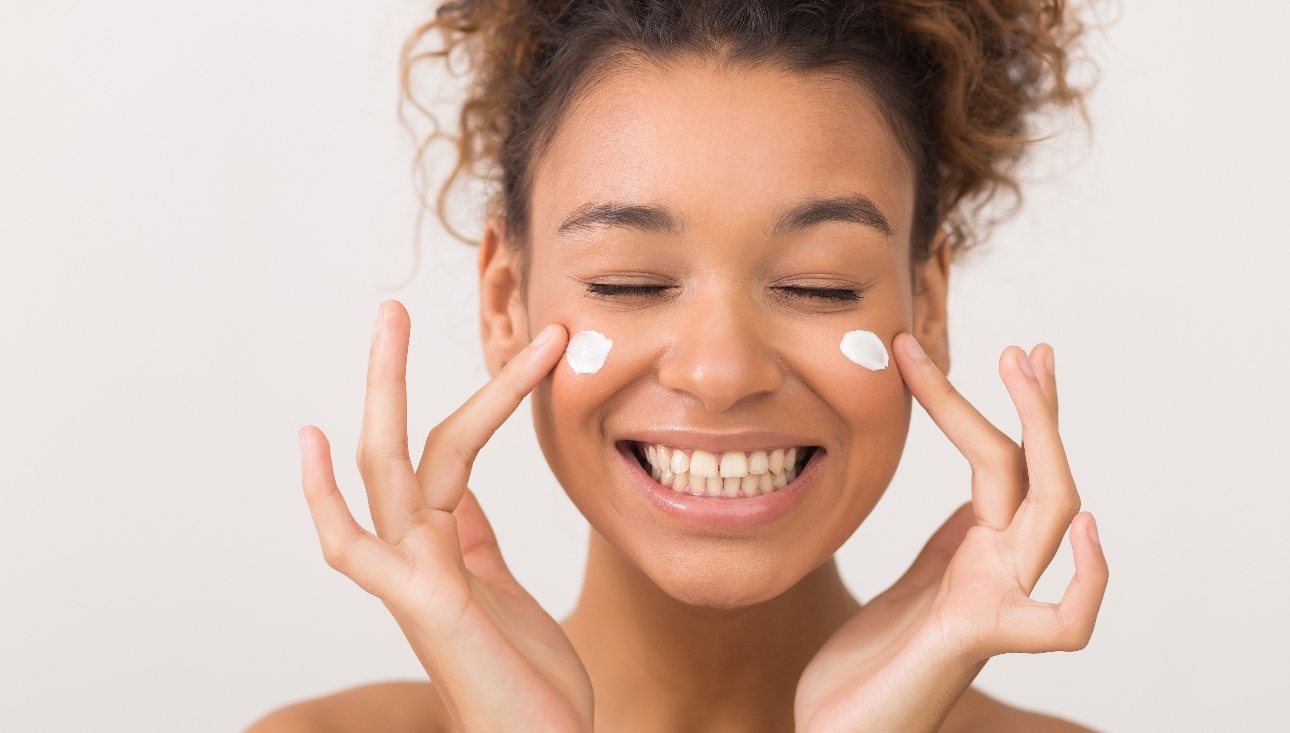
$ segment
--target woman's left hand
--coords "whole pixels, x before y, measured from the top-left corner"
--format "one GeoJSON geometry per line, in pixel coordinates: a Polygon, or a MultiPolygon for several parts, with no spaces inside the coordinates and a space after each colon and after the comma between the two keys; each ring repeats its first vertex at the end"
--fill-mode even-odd
{"type": "Polygon", "coordinates": [[[1081,503],[1058,432],[1055,376],[1045,363],[1044,345],[1029,356],[1019,348],[1004,349],[999,371],[1022,419],[1021,447],[985,419],[952,385],[931,360],[905,350],[917,341],[906,332],[892,340],[899,371],[909,390],[972,466],[972,500],[959,508],[936,532],[904,575],[839,629],[810,662],[798,682],[795,701],[796,730],[809,733],[911,733],[936,731],[954,704],[991,656],[1011,652],[1077,651],[1087,646],[1107,584],[1108,568],[1090,513],[1080,511],[1081,503]],[[1068,527],[1076,572],[1059,604],[1037,602],[1028,597],[1054,556],[1068,527]]]}

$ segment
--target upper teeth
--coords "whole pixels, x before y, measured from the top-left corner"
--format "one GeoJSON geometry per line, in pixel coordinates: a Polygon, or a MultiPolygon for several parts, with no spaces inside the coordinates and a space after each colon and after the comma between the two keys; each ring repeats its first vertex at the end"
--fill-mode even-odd
{"type": "Polygon", "coordinates": [[[678,492],[689,489],[689,493],[698,495],[736,497],[770,493],[794,480],[797,474],[797,459],[805,453],[805,448],[792,447],[747,452],[739,451],[714,452],[676,448],[658,444],[642,444],[644,454],[654,479],[678,492]]]}

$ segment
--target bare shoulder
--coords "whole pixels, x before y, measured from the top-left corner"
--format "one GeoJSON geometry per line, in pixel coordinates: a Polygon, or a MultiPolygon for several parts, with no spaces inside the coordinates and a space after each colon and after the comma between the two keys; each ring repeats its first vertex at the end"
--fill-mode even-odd
{"type": "Polygon", "coordinates": [[[1011,706],[976,689],[970,687],[960,699],[954,710],[941,727],[940,733],[1100,733],[1095,730],[1068,720],[1011,706]]]}
{"type": "Polygon", "coordinates": [[[354,733],[377,730],[393,733],[441,733],[447,730],[447,710],[430,682],[393,681],[367,684],[296,702],[275,710],[253,723],[244,733],[354,733]]]}

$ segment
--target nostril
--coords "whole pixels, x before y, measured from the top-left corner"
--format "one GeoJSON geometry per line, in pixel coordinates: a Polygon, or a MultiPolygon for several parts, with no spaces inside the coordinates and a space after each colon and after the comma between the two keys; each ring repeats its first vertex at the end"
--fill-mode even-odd
{"type": "Polygon", "coordinates": [[[680,339],[665,355],[658,369],[658,382],[672,391],[687,393],[698,400],[708,412],[725,413],[748,398],[768,395],[779,389],[783,379],[782,366],[774,351],[745,338],[734,339],[710,318],[698,318],[694,322],[704,330],[692,338],[680,339]]]}

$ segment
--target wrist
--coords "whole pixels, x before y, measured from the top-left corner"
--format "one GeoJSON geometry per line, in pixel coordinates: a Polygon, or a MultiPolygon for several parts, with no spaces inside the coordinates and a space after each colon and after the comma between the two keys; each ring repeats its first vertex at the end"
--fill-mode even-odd
{"type": "Polygon", "coordinates": [[[859,690],[833,701],[806,721],[799,721],[796,730],[801,733],[935,733],[983,667],[987,659],[978,659],[973,651],[949,637],[936,627],[924,625],[918,628],[897,645],[881,665],[882,669],[859,690]]]}

